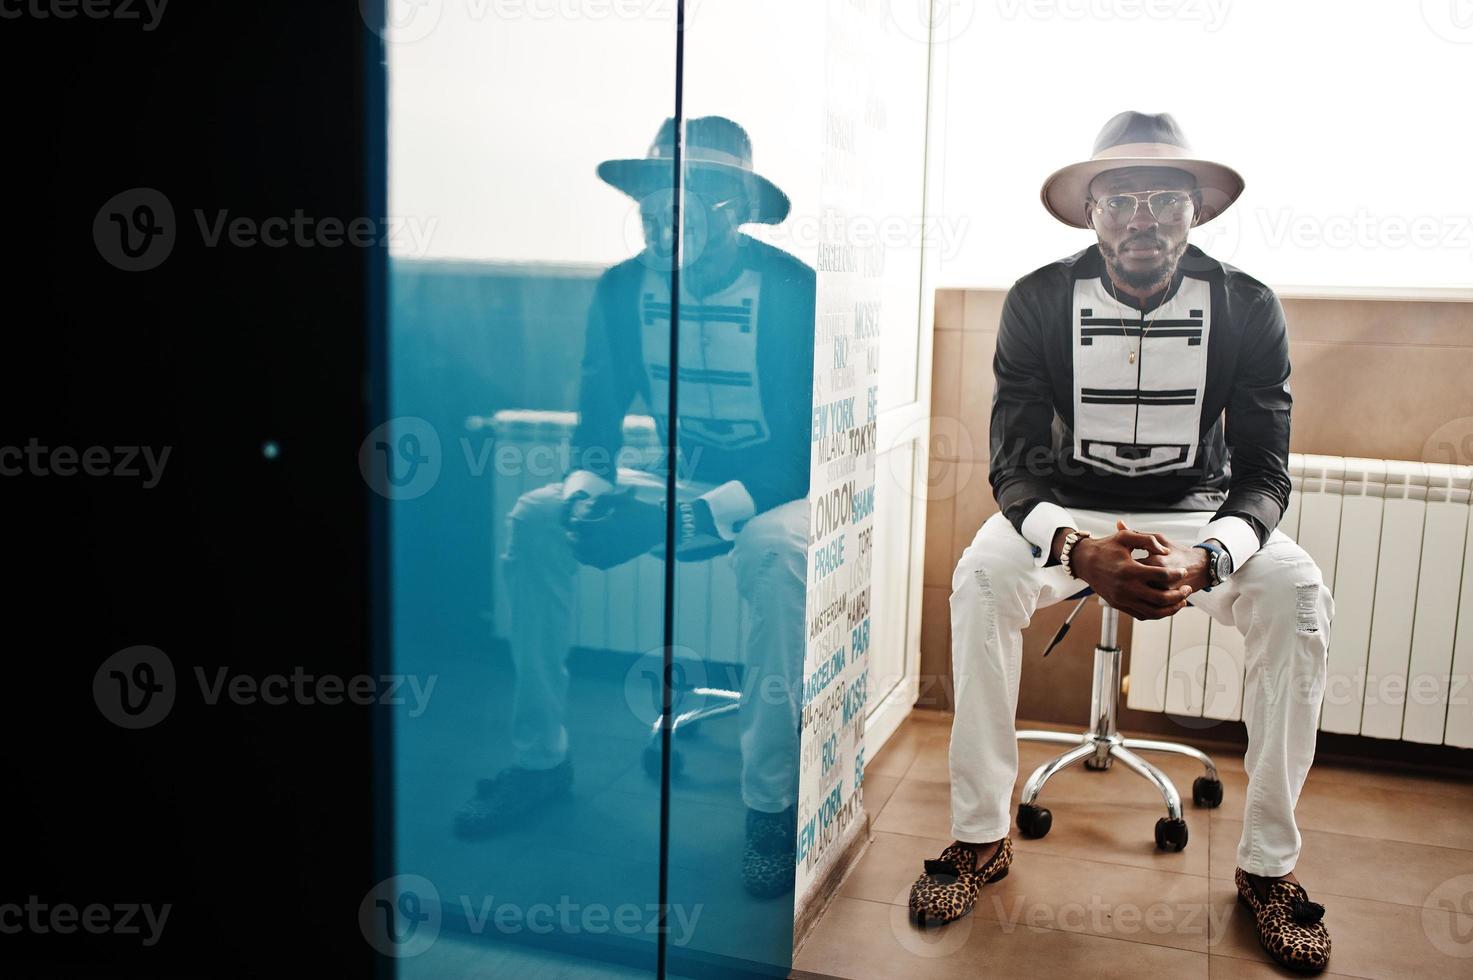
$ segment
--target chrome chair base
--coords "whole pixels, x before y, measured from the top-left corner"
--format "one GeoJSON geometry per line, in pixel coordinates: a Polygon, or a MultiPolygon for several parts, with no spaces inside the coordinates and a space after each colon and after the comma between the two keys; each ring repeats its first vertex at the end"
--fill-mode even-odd
{"type": "MultiPolygon", "coordinates": [[[[672,776],[679,776],[683,770],[683,759],[678,748],[679,741],[698,735],[701,722],[739,711],[742,696],[740,691],[703,687],[689,688],[689,694],[713,702],[698,708],[678,712],[668,722],[671,733],[670,771],[672,776]]],[[[667,717],[662,714],[652,725],[643,754],[643,762],[646,773],[652,778],[659,779],[663,770],[662,747],[662,733],[667,724],[667,717]]]]}
{"type": "MultiPolygon", "coordinates": [[[[1157,767],[1139,755],[1137,751],[1173,753],[1193,758],[1203,765],[1206,773],[1193,783],[1193,800],[1199,805],[1213,808],[1222,802],[1222,788],[1215,765],[1208,755],[1191,746],[1172,742],[1124,737],[1117,730],[1121,651],[1117,644],[1118,612],[1101,599],[1102,613],[1101,638],[1094,651],[1094,671],[1091,696],[1091,730],[1081,734],[1036,730],[1020,730],[1015,734],[1019,740],[1071,745],[1069,750],[1038,767],[1026,781],[1019,800],[1018,827],[1026,837],[1043,837],[1051,826],[1051,813],[1035,803],[1048,779],[1077,762],[1094,771],[1108,770],[1115,758],[1156,786],[1166,804],[1167,816],[1157,823],[1156,844],[1164,850],[1183,850],[1187,837],[1180,796],[1172,780],[1157,767]]],[[[1079,602],[1087,601],[1088,593],[1079,602]]]]}

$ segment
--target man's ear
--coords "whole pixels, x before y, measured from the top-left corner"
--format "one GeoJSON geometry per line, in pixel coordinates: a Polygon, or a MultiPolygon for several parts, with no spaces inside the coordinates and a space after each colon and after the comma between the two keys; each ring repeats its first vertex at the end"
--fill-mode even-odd
{"type": "Polygon", "coordinates": [[[1193,221],[1190,227],[1195,227],[1200,223],[1202,215],[1202,197],[1200,189],[1196,189],[1191,192],[1191,196],[1193,203],[1193,210],[1194,214],[1193,221]]]}
{"type": "Polygon", "coordinates": [[[1088,229],[1094,230],[1093,221],[1093,209],[1091,206],[1091,202],[1088,198],[1084,205],[1085,224],[1088,229]]]}

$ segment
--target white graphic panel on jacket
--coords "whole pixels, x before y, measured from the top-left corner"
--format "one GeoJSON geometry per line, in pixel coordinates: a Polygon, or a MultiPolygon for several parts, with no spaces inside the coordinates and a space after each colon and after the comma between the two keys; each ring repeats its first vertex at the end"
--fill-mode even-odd
{"type": "MultiPolygon", "coordinates": [[[[729,285],[705,297],[683,295],[679,313],[679,392],[680,438],[686,454],[696,445],[722,450],[742,449],[766,442],[771,432],[763,405],[757,359],[760,316],[761,272],[747,268],[729,285]]],[[[640,291],[640,312],[645,370],[648,380],[651,411],[662,431],[668,431],[671,297],[666,279],[649,270],[640,291]]]]}
{"type": "Polygon", "coordinates": [[[1171,298],[1147,315],[1115,300],[1100,277],[1075,281],[1073,300],[1074,417],[1075,457],[1113,472],[1133,476],[1192,467],[1201,435],[1201,414],[1207,367],[1207,337],[1211,316],[1209,282],[1187,276],[1171,298]]]}

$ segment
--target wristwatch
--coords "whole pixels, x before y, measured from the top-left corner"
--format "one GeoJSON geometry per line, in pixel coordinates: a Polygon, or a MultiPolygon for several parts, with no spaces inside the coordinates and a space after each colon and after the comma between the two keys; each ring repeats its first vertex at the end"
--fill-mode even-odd
{"type": "Polygon", "coordinates": [[[1209,585],[1205,592],[1221,584],[1233,572],[1233,563],[1231,555],[1224,549],[1214,544],[1204,542],[1193,546],[1208,551],[1209,585]]]}

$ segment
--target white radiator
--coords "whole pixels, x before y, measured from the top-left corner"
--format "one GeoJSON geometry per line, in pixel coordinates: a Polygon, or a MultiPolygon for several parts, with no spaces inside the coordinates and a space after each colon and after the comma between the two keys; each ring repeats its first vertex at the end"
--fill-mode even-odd
{"type": "MultiPolygon", "coordinates": [[[[488,430],[495,444],[488,458],[495,460],[491,503],[496,530],[493,581],[495,600],[494,635],[505,640],[511,612],[499,554],[505,548],[506,518],[520,494],[562,479],[553,461],[563,461],[578,416],[574,412],[503,410],[488,418],[471,416],[466,425],[472,432],[488,430]]],[[[579,567],[573,615],[577,624],[575,646],[643,654],[662,648],[664,568],[662,560],[647,555],[608,571],[579,567]]],[[[708,561],[683,563],[677,567],[675,633],[676,655],[726,663],[739,663],[740,642],[745,623],[737,596],[737,584],[729,553],[708,561]]],[[[662,446],[652,417],[631,415],[625,417],[623,466],[638,460],[653,463],[662,457],[662,446]]]]}
{"type": "MultiPolygon", "coordinates": [[[[1314,558],[1335,597],[1336,616],[1330,632],[1329,672],[1320,724],[1323,731],[1473,748],[1473,534],[1470,530],[1473,466],[1291,454],[1292,495],[1280,527],[1314,558]]],[[[1241,634],[1212,621],[1204,612],[1190,608],[1166,620],[1133,623],[1128,707],[1207,719],[1241,719],[1244,650],[1241,634]]]]}

